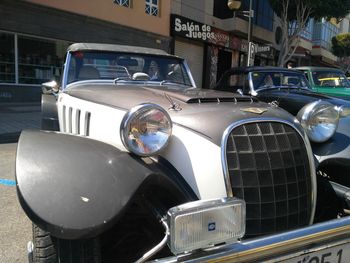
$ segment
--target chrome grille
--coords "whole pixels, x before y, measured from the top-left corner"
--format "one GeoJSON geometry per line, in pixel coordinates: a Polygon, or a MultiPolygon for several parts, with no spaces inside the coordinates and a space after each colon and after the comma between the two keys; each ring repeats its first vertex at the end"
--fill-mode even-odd
{"type": "Polygon", "coordinates": [[[310,220],[312,208],[311,200],[312,196],[312,182],[310,172],[310,167],[306,148],[303,140],[297,131],[287,124],[276,122],[262,122],[260,123],[249,123],[241,125],[233,129],[228,137],[226,152],[227,165],[231,183],[233,195],[246,201],[247,209],[246,236],[253,236],[274,233],[307,225],[310,220]]]}

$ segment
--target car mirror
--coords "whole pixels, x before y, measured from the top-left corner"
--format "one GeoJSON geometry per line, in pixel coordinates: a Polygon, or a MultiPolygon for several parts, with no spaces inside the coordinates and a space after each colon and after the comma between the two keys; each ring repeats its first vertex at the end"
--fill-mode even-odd
{"type": "Polygon", "coordinates": [[[146,81],[150,80],[150,76],[148,74],[141,72],[137,72],[133,74],[132,77],[133,80],[141,80],[146,81]]]}
{"type": "Polygon", "coordinates": [[[42,83],[42,92],[45,94],[53,94],[58,92],[59,90],[59,84],[54,80],[53,80],[49,82],[42,83]]]}
{"type": "Polygon", "coordinates": [[[237,89],[237,93],[238,93],[243,96],[243,92],[242,89],[237,89]]]}

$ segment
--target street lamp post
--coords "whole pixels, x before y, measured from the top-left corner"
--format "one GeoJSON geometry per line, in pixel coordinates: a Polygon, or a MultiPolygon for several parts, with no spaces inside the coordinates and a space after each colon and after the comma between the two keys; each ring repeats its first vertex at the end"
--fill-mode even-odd
{"type": "Polygon", "coordinates": [[[254,17],[254,11],[252,8],[252,0],[249,0],[249,11],[235,11],[240,8],[241,4],[241,1],[229,0],[228,0],[227,4],[229,8],[229,9],[234,10],[234,13],[240,13],[244,16],[249,18],[248,23],[248,30],[247,35],[248,45],[248,49],[247,66],[252,66],[255,50],[255,46],[253,42],[251,41],[252,35],[252,20],[254,17]]]}

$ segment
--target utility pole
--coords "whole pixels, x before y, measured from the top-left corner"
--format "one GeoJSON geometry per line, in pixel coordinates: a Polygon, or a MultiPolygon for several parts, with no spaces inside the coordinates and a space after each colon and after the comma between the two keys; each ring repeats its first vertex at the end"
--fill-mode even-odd
{"type": "Polygon", "coordinates": [[[228,0],[227,5],[229,9],[233,10],[235,14],[238,13],[243,15],[244,16],[249,18],[248,21],[248,31],[247,33],[248,47],[247,66],[251,66],[254,64],[255,48],[255,44],[251,41],[252,35],[252,20],[254,17],[254,11],[252,8],[252,0],[249,0],[249,10],[247,11],[235,11],[239,9],[241,5],[241,1],[228,0]]]}

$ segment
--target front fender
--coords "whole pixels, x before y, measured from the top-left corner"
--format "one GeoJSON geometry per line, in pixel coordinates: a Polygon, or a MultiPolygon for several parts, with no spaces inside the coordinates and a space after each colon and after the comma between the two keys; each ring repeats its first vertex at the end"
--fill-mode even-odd
{"type": "Polygon", "coordinates": [[[329,140],[323,143],[313,143],[312,147],[315,155],[320,166],[321,165],[327,163],[327,164],[331,163],[343,166],[344,167],[350,168],[350,128],[349,130],[350,124],[350,117],[340,119],[339,123],[338,128],[334,136],[329,140]]]}
{"type": "Polygon", "coordinates": [[[149,184],[150,178],[166,177],[151,168],[140,159],[105,143],[82,137],[52,132],[36,131],[23,131],[19,139],[16,160],[16,171],[17,191],[20,202],[25,212],[32,221],[55,236],[60,238],[71,239],[84,238],[98,235],[114,224],[143,184],[149,184]]]}

